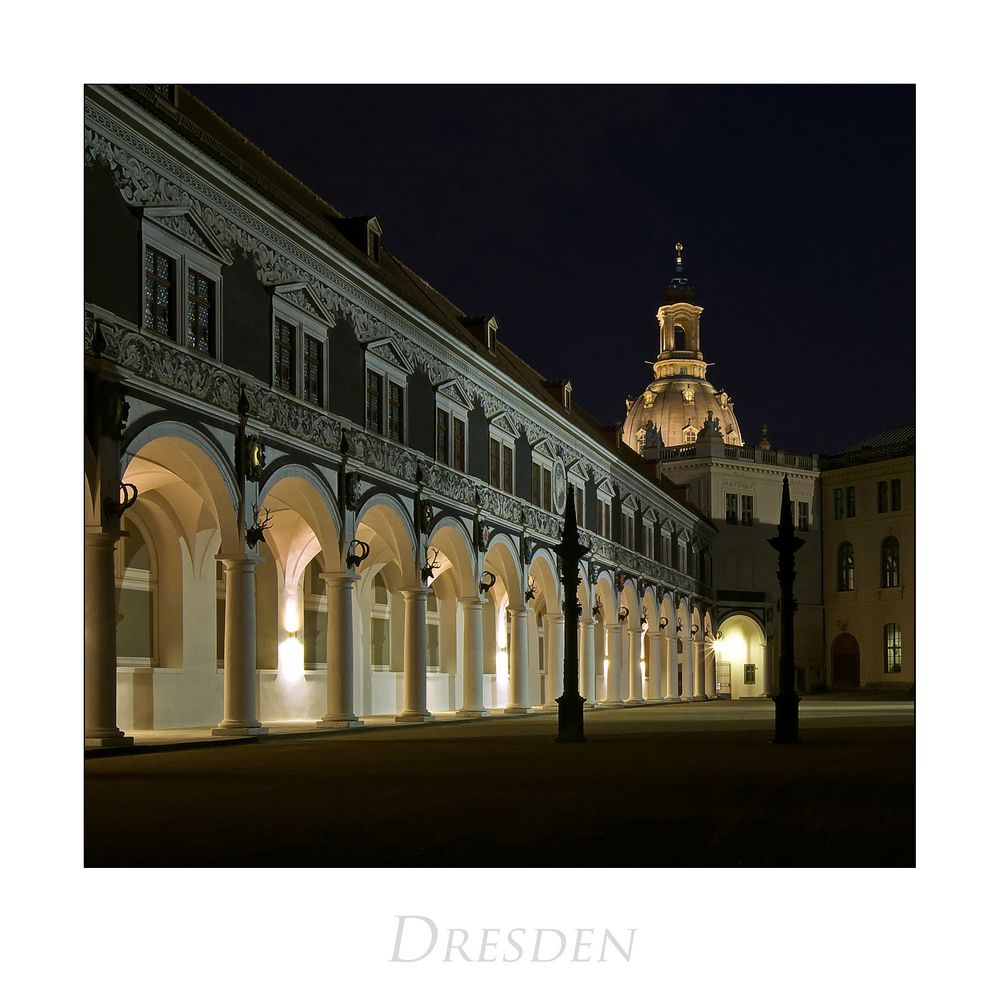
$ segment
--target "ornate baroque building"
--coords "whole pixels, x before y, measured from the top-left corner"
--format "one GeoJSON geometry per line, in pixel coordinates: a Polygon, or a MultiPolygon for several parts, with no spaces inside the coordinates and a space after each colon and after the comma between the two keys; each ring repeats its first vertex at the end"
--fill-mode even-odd
{"type": "MultiPolygon", "coordinates": [[[[589,705],[703,699],[717,691],[713,645],[717,616],[712,553],[718,518],[703,514],[662,474],[670,460],[640,457],[573,403],[570,382],[547,382],[503,344],[495,318],[467,316],[386,250],[377,217],[344,218],[179,87],[97,86],[85,90],[85,733],[88,746],[127,742],[129,731],[210,725],[223,734],[260,734],[271,721],[314,720],[318,726],[347,727],[373,715],[420,723],[436,714],[527,713],[560,695],[564,623],[555,545],[566,498],[572,495],[589,553],[579,567],[581,687],[589,705]]],[[[663,306],[659,376],[670,394],[692,385],[697,403],[680,433],[717,411],[725,447],[743,448],[731,405],[704,381],[696,306],[682,296],[663,306]]]]}

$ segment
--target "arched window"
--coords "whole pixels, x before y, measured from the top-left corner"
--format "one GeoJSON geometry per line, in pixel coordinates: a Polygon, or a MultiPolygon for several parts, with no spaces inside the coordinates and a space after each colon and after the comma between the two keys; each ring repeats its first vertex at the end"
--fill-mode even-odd
{"type": "Polygon", "coordinates": [[[900,586],[900,551],[898,539],[892,536],[883,539],[881,547],[881,588],[892,588],[900,586]]]}
{"type": "Polygon", "coordinates": [[[674,330],[674,350],[678,351],[682,351],[686,350],[686,334],[683,327],[679,325],[675,325],[674,330]]]}
{"type": "Polygon", "coordinates": [[[849,542],[844,542],[839,546],[837,556],[838,578],[838,592],[851,591],[855,590],[854,573],[854,552],[853,545],[849,542]]]}
{"type": "Polygon", "coordinates": [[[684,438],[685,444],[695,444],[697,439],[697,434],[695,430],[691,428],[686,428],[684,431],[684,438]]]}
{"type": "Polygon", "coordinates": [[[884,625],[884,672],[888,673],[901,672],[901,626],[895,622],[884,625]]]}

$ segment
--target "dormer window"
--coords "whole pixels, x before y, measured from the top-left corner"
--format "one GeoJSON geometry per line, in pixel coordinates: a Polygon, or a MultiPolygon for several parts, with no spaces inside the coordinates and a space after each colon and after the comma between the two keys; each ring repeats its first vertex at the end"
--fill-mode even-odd
{"type": "Polygon", "coordinates": [[[568,381],[563,384],[562,391],[562,400],[564,408],[567,410],[571,409],[572,384],[568,381]]]}
{"type": "Polygon", "coordinates": [[[367,230],[367,253],[370,259],[377,263],[380,261],[382,230],[377,218],[373,218],[368,221],[367,230]]]}
{"type": "Polygon", "coordinates": [[[487,323],[486,328],[486,346],[490,352],[495,352],[496,348],[496,337],[498,329],[498,324],[495,317],[491,317],[487,323]]]}

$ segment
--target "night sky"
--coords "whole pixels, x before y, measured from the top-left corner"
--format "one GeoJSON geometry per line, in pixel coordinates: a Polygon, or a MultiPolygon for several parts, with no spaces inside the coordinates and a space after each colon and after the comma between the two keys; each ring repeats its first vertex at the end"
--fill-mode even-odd
{"type": "Polygon", "coordinates": [[[836,451],[887,427],[915,420],[915,92],[911,86],[210,86],[190,86],[191,91],[344,215],[378,214],[385,231],[383,245],[469,314],[496,314],[502,340],[548,377],[572,379],[575,399],[605,424],[624,420],[624,399],[645,389],[659,344],[655,313],[673,271],[673,246],[679,239],[702,306],[702,345],[714,386],[730,392],[745,440],[755,445],[765,422],[772,445],[804,453],[836,451]]]}

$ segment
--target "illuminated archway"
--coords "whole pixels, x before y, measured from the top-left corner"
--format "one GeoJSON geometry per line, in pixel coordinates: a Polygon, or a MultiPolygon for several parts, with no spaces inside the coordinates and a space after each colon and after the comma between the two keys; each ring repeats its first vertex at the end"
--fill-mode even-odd
{"type": "Polygon", "coordinates": [[[759,622],[752,617],[744,614],[734,614],[725,618],[718,627],[722,637],[715,642],[716,676],[720,694],[724,696],[728,687],[731,698],[762,697],[766,692],[766,638],[759,622]]]}

